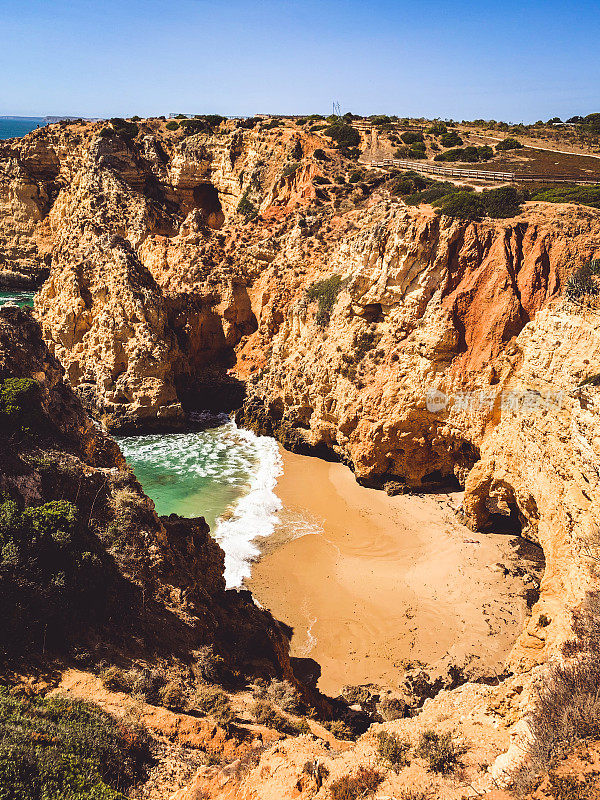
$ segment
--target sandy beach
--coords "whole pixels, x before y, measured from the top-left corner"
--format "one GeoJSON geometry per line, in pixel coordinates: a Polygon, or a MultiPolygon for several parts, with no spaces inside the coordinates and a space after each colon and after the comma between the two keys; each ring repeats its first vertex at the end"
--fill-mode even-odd
{"type": "Polygon", "coordinates": [[[498,534],[476,534],[460,524],[451,506],[460,499],[447,495],[389,497],[383,492],[359,486],[348,467],[282,451],[284,470],[275,490],[282,501],[281,524],[273,536],[264,542],[264,554],[253,566],[249,586],[258,601],[294,629],[292,655],[313,657],[322,667],[319,689],[333,695],[345,684],[374,683],[394,689],[401,681],[405,662],[421,662],[442,668],[449,663],[468,666],[471,673],[488,674],[499,672],[518,635],[527,612],[522,580],[506,574],[501,565],[513,565],[516,553],[512,537],[498,534]]]}

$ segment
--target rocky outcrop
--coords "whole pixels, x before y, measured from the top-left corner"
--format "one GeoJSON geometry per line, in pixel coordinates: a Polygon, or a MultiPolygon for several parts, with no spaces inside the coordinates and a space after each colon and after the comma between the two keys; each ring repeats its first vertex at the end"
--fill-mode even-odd
{"type": "Polygon", "coordinates": [[[248,592],[225,591],[224,554],[211,537],[204,519],[158,518],[115,443],[93,424],[74,392],[63,382],[63,369],[42,340],[40,328],[29,311],[10,306],[0,310],[0,490],[2,510],[0,525],[0,606],[3,617],[0,650],[3,659],[37,658],[42,654],[69,658],[73,650],[87,649],[91,663],[103,657],[168,659],[191,663],[198,648],[210,647],[231,669],[250,675],[282,675],[295,681],[288,656],[288,631],[254,604],[248,592]]]}
{"type": "MultiPolygon", "coordinates": [[[[66,367],[69,382],[109,429],[125,431],[177,427],[183,420],[182,404],[212,404],[233,407],[241,402],[239,388],[223,377],[226,369],[234,363],[233,348],[257,327],[247,291],[249,278],[227,251],[237,251],[236,239],[245,229],[244,217],[235,212],[243,199],[246,214],[262,210],[278,217],[315,200],[314,177],[323,171],[309,154],[323,141],[295,129],[265,130],[231,121],[216,130],[189,136],[167,130],[163,122],[154,120],[141,125],[138,132],[119,125],[63,123],[37,130],[20,140],[9,140],[0,150],[0,281],[12,286],[35,285],[52,270],[37,300],[37,311],[50,347],[66,367]],[[226,235],[216,232],[230,222],[226,235]]],[[[340,160],[332,153],[331,171],[340,160]]]]}

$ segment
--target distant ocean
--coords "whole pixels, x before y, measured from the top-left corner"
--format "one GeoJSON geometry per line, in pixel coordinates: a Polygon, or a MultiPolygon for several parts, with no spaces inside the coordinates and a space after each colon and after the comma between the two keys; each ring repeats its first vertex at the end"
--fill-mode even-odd
{"type": "Polygon", "coordinates": [[[45,124],[43,118],[21,117],[14,117],[10,118],[0,118],[0,140],[16,137],[20,137],[28,133],[37,127],[45,124]]]}

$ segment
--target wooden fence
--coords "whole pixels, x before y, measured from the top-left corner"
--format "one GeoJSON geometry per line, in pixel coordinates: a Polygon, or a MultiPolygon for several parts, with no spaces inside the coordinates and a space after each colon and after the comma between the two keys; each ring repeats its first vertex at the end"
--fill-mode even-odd
{"type": "Polygon", "coordinates": [[[369,166],[385,168],[396,167],[422,173],[479,180],[502,182],[529,182],[595,184],[600,183],[600,176],[589,178],[571,175],[529,174],[446,167],[439,166],[432,164],[409,160],[393,159],[384,159],[384,160],[368,162],[369,166]]]}

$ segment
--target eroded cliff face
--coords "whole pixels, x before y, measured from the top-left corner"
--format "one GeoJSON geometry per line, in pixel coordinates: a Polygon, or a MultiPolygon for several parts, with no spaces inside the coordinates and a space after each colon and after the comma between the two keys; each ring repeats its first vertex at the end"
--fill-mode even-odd
{"type": "MultiPolygon", "coordinates": [[[[244,235],[245,215],[236,212],[242,198],[246,217],[265,209],[275,219],[314,200],[316,193],[312,180],[319,168],[309,157],[322,140],[295,129],[262,132],[245,123],[228,123],[215,130],[191,136],[170,132],[160,120],[142,124],[136,136],[101,124],[53,125],[3,145],[0,154],[0,249],[7,284],[18,286],[51,275],[37,297],[37,310],[48,344],[67,369],[69,381],[110,429],[173,428],[183,423],[182,401],[198,406],[210,405],[210,394],[219,395],[212,404],[233,407],[240,403],[240,386],[223,378],[226,368],[234,363],[233,348],[257,327],[247,291],[249,278],[227,251],[233,236],[244,235]],[[216,232],[232,218],[234,234],[221,235],[216,232]]],[[[333,152],[328,161],[331,172],[341,159],[333,152]]]]}
{"type": "Polygon", "coordinates": [[[0,577],[0,604],[4,621],[0,638],[0,661],[12,663],[54,657],[70,659],[74,650],[88,650],[90,666],[102,658],[171,660],[193,663],[199,648],[210,646],[231,668],[250,675],[282,674],[294,680],[288,656],[288,632],[266,612],[256,607],[248,594],[225,590],[223,552],[211,537],[204,519],[159,518],[126,463],[116,443],[93,424],[75,393],[63,380],[63,369],[42,340],[40,328],[29,311],[10,306],[0,310],[0,499],[2,507],[0,577]],[[33,525],[31,539],[24,539],[29,525],[33,525]]]}

